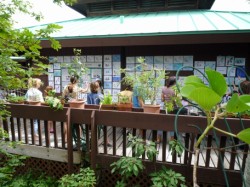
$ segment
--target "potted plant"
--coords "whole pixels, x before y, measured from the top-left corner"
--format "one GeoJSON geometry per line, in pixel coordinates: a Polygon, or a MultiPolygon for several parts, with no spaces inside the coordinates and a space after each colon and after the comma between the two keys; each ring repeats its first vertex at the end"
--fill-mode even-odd
{"type": "Polygon", "coordinates": [[[61,98],[56,97],[56,93],[55,90],[51,90],[48,92],[48,96],[45,97],[45,104],[46,104],[51,108],[56,111],[58,110],[62,110],[64,105],[64,104],[61,98]]]}
{"type": "Polygon", "coordinates": [[[132,111],[132,104],[130,100],[129,101],[129,97],[124,95],[118,94],[118,97],[117,110],[122,111],[132,111]]]}
{"type": "Polygon", "coordinates": [[[193,172],[193,180],[194,186],[197,186],[197,165],[198,159],[197,159],[200,149],[200,145],[202,141],[207,135],[210,130],[215,130],[219,132],[232,137],[237,138],[246,143],[250,145],[250,128],[241,131],[236,134],[226,131],[215,126],[216,120],[222,118],[227,117],[227,113],[241,113],[250,110],[250,95],[246,94],[239,96],[237,93],[233,94],[231,99],[225,104],[221,105],[222,96],[226,93],[227,89],[227,84],[223,75],[216,71],[206,67],[205,71],[206,75],[205,77],[208,81],[209,85],[204,84],[202,80],[198,77],[193,75],[189,76],[184,79],[184,85],[181,87],[180,92],[182,96],[197,104],[201,108],[203,113],[207,116],[207,126],[205,130],[201,134],[196,142],[194,146],[194,153],[195,151],[194,160],[195,160],[193,172]],[[212,111],[215,111],[214,115],[212,115],[212,111]]]}
{"type": "Polygon", "coordinates": [[[112,96],[109,92],[108,94],[104,94],[103,98],[100,103],[100,109],[105,110],[113,110],[115,109],[115,105],[114,105],[112,100],[112,96]]]}
{"type": "Polygon", "coordinates": [[[9,95],[7,98],[7,101],[10,103],[20,104],[24,104],[25,98],[24,96],[9,95]]]}
{"type": "MultiPolygon", "coordinates": [[[[76,85],[77,84],[79,84],[80,88],[77,85],[76,98],[73,98],[69,99],[68,104],[69,102],[70,107],[79,108],[84,108],[84,104],[85,102],[84,100],[80,98],[80,92],[83,92],[83,89],[81,88],[80,87],[83,86],[83,81],[84,83],[83,77],[88,71],[89,70],[85,65],[85,63],[81,62],[80,57],[81,53],[81,49],[76,49],[74,48],[73,50],[75,55],[71,63],[63,63],[62,66],[68,69],[68,73],[72,79],[73,76],[77,81],[76,85]]],[[[87,88],[84,90],[86,91],[89,89],[87,88]]]]}
{"type": "Polygon", "coordinates": [[[125,84],[129,84],[133,86],[133,88],[137,93],[140,100],[142,101],[143,105],[144,112],[157,113],[159,113],[160,109],[160,105],[156,103],[156,99],[157,95],[160,91],[161,86],[163,81],[166,77],[165,70],[161,70],[154,68],[149,70],[146,63],[145,64],[145,59],[141,57],[140,57],[136,60],[140,63],[134,68],[137,69],[141,69],[141,71],[133,76],[127,73],[132,70],[127,69],[122,69],[121,72],[125,74],[125,75],[122,80],[125,84]],[[151,108],[155,109],[155,111],[150,111],[151,108]]]}

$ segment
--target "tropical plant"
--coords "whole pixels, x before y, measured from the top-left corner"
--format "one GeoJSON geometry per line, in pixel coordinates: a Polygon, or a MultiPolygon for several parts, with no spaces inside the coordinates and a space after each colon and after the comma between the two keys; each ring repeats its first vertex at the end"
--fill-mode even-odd
{"type": "Polygon", "coordinates": [[[124,73],[125,75],[121,81],[128,85],[132,85],[133,88],[137,90],[138,96],[141,100],[143,100],[144,104],[156,104],[156,98],[160,88],[163,84],[162,83],[166,76],[165,70],[161,70],[153,68],[149,70],[146,63],[145,64],[145,59],[141,57],[138,57],[137,60],[140,64],[135,67],[135,69],[140,69],[141,71],[135,75],[132,75],[127,72],[132,71],[129,69],[121,69],[121,73],[124,73]]]}
{"type": "Polygon", "coordinates": [[[59,186],[62,187],[94,187],[96,184],[96,179],[95,172],[91,169],[88,167],[86,168],[81,168],[79,173],[74,174],[68,174],[63,176],[59,181],[59,186]]]}
{"type": "MultiPolygon", "coordinates": [[[[234,134],[218,128],[215,125],[216,120],[220,118],[226,117],[228,113],[239,113],[244,112],[250,109],[250,95],[243,95],[233,94],[232,98],[228,102],[226,105],[220,105],[221,99],[222,101],[222,96],[226,93],[227,89],[227,85],[224,76],[220,73],[216,71],[206,67],[205,71],[206,75],[205,77],[208,81],[209,85],[204,84],[202,80],[195,76],[189,76],[184,79],[184,84],[180,90],[181,95],[186,98],[198,105],[203,111],[207,117],[207,126],[200,136],[195,144],[195,158],[197,158],[199,151],[199,146],[202,141],[210,130],[215,130],[225,134],[232,137],[237,138],[250,145],[250,128],[246,129],[242,131],[237,134],[234,134]],[[215,111],[214,115],[212,115],[212,111],[215,111]]],[[[198,186],[197,181],[196,175],[197,159],[195,159],[193,174],[193,180],[194,186],[198,186]]]]}

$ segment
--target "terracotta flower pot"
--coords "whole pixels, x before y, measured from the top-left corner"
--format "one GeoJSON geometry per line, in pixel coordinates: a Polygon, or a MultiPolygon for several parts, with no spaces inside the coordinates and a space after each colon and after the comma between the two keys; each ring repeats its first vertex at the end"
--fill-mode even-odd
{"type": "Polygon", "coordinates": [[[143,107],[143,111],[146,113],[160,113],[160,105],[145,105],[144,103],[143,107]]]}
{"type": "Polygon", "coordinates": [[[115,110],[115,105],[113,104],[102,104],[101,106],[101,110],[115,110]]]}
{"type": "Polygon", "coordinates": [[[85,101],[83,100],[72,100],[68,102],[70,107],[75,108],[79,108],[84,109],[84,105],[85,101]]]}
{"type": "Polygon", "coordinates": [[[28,101],[28,102],[30,105],[41,106],[41,102],[39,101],[28,101]]]}
{"type": "Polygon", "coordinates": [[[125,104],[121,103],[119,105],[118,103],[116,107],[118,111],[132,111],[132,103],[123,103],[125,104]]]}

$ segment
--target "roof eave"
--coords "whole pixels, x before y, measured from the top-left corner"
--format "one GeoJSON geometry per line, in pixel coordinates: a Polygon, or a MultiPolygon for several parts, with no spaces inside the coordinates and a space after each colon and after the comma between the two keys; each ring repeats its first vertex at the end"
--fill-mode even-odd
{"type": "MultiPolygon", "coordinates": [[[[218,43],[250,43],[250,30],[226,31],[214,32],[209,31],[205,32],[193,32],[163,33],[155,33],[139,34],[117,35],[94,36],[68,37],[59,37],[54,39],[59,40],[63,47],[87,47],[110,46],[116,46],[151,45],[162,45],[185,44],[195,44],[218,43]]],[[[42,46],[45,48],[50,48],[48,40],[42,40],[42,46]]]]}

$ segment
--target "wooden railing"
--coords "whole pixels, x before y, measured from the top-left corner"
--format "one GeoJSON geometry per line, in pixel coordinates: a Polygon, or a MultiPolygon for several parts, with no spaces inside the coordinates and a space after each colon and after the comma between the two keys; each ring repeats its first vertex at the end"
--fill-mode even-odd
{"type": "MultiPolygon", "coordinates": [[[[186,148],[182,156],[178,157],[178,155],[169,153],[169,132],[174,130],[175,115],[157,114],[150,114],[139,112],[104,111],[99,110],[99,106],[86,106],[86,109],[75,109],[66,107],[61,111],[54,111],[47,106],[14,105],[10,104],[8,109],[11,111],[11,117],[3,121],[3,126],[10,136],[9,141],[21,141],[25,144],[38,148],[47,148],[57,150],[63,150],[67,153],[63,155],[51,156],[47,157],[42,154],[36,156],[46,159],[55,159],[64,162],[68,162],[68,171],[72,173],[73,164],[80,162],[80,154],[83,149],[91,155],[90,159],[92,168],[95,169],[98,164],[103,170],[110,169],[110,164],[118,159],[122,156],[133,156],[132,149],[127,148],[128,141],[127,136],[128,132],[145,140],[156,141],[158,133],[162,134],[162,142],[156,145],[160,153],[155,158],[155,162],[150,162],[144,154],[141,159],[145,162],[148,171],[153,171],[163,165],[170,167],[176,171],[182,173],[188,181],[192,181],[193,155],[193,146],[200,134],[200,129],[204,130],[206,126],[206,118],[201,116],[178,116],[177,125],[179,134],[175,137],[181,141],[186,148]],[[34,118],[39,120],[39,140],[35,141],[33,122],[34,118]],[[53,121],[54,130],[54,134],[50,135],[48,127],[48,121],[53,121]],[[67,142],[66,144],[64,134],[65,128],[64,124],[67,124],[67,142]],[[75,132],[73,131],[76,135],[73,136],[72,129],[74,125],[75,132]],[[106,143],[109,139],[111,143],[111,147],[106,143]],[[85,148],[81,147],[84,142],[85,148]],[[65,159],[59,159],[60,156],[65,159]],[[74,137],[77,140],[73,141],[74,137]]],[[[222,169],[223,167],[231,186],[241,186],[242,180],[240,173],[244,168],[248,150],[248,146],[244,145],[241,149],[233,147],[234,143],[239,143],[238,139],[232,139],[222,134],[211,131],[201,145],[201,150],[198,160],[198,181],[211,183],[211,176],[213,176],[213,184],[225,185],[222,169]]],[[[246,119],[242,120],[234,118],[221,119],[216,122],[216,126],[226,130],[230,129],[234,133],[238,133],[242,128],[244,123],[244,128],[250,128],[250,120],[246,119]]],[[[46,149],[46,155],[48,155],[48,150],[46,149]]]]}

